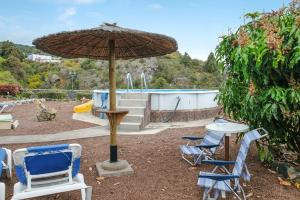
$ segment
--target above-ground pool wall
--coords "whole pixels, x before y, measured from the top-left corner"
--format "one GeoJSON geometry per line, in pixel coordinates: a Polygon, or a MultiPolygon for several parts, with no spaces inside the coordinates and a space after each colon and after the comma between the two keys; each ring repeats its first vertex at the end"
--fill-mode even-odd
{"type": "Polygon", "coordinates": [[[179,102],[177,110],[193,110],[209,108],[217,107],[217,102],[214,100],[217,94],[217,92],[204,92],[202,93],[152,93],[151,96],[151,110],[154,111],[160,111],[164,110],[169,111],[173,111],[177,103],[178,99],[179,98],[180,98],[180,102],[179,102]]]}
{"type": "Polygon", "coordinates": [[[206,92],[194,93],[151,93],[151,116],[150,118],[151,122],[162,122],[168,120],[172,116],[177,103],[179,97],[180,99],[176,112],[173,117],[168,121],[186,121],[203,119],[210,118],[217,116],[220,110],[217,104],[217,101],[214,100],[218,92],[219,91],[204,91],[206,92]]]}
{"type": "MultiPolygon", "coordinates": [[[[150,122],[163,122],[167,120],[172,114],[174,110],[179,96],[180,100],[177,110],[173,117],[170,121],[186,121],[203,119],[210,118],[217,116],[220,110],[217,104],[218,103],[214,100],[219,90],[201,91],[185,91],[167,92],[162,90],[157,92],[149,92],[150,98],[150,108],[147,112],[150,110],[150,122]]],[[[93,111],[96,111],[102,105],[101,98],[101,93],[106,91],[96,90],[93,95],[94,103],[94,107],[93,111]]],[[[127,92],[125,91],[117,91],[116,98],[117,108],[122,94],[127,92]]],[[[107,102],[107,109],[109,109],[109,96],[107,102]]],[[[95,116],[99,116],[99,112],[94,112],[95,116]]]]}

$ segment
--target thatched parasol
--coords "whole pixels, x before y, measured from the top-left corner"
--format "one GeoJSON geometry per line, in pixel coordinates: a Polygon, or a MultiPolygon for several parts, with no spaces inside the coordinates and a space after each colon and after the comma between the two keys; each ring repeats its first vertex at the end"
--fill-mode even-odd
{"type": "Polygon", "coordinates": [[[115,59],[124,59],[139,58],[159,56],[171,53],[177,50],[177,44],[175,39],[164,35],[146,32],[130,29],[120,27],[115,24],[104,23],[104,24],[97,28],[52,34],[34,40],[33,43],[37,48],[45,52],[58,56],[66,58],[85,58],[109,60],[109,82],[110,86],[109,90],[110,104],[110,110],[106,113],[110,122],[110,133],[111,137],[110,152],[110,163],[118,162],[117,155],[116,128],[123,116],[128,112],[120,111],[116,111],[116,89],[115,66],[115,59]]]}
{"type": "Polygon", "coordinates": [[[105,23],[97,28],[52,34],[34,40],[33,43],[37,48],[45,52],[58,56],[66,58],[85,58],[109,60],[110,56],[109,57],[110,41],[115,44],[115,59],[124,59],[139,58],[160,56],[177,51],[177,44],[175,39],[164,35],[123,28],[112,24],[105,23]]]}

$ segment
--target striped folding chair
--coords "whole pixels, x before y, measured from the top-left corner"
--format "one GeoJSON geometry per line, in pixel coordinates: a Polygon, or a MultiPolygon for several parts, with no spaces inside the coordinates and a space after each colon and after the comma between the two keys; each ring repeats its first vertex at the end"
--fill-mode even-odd
{"type": "Polygon", "coordinates": [[[13,103],[0,103],[0,114],[3,113],[11,113],[15,106],[15,104],[13,103]]]}
{"type": "Polygon", "coordinates": [[[268,133],[264,128],[260,128],[247,132],[242,139],[240,149],[236,161],[231,161],[209,160],[203,160],[202,163],[212,164],[216,166],[212,172],[200,172],[197,185],[205,188],[203,196],[203,200],[214,199],[218,199],[221,193],[222,198],[226,198],[226,192],[233,193],[239,200],[246,199],[246,197],[243,189],[239,182],[239,178],[242,177],[246,181],[250,181],[251,176],[249,172],[245,163],[246,158],[251,142],[259,139],[268,135],[268,133]],[[231,174],[227,169],[226,169],[225,165],[235,165],[231,174]],[[214,172],[219,169],[223,172],[227,172],[220,174],[214,172]],[[260,132],[264,134],[262,136],[260,132]],[[239,194],[242,193],[242,195],[239,194]]]}
{"type": "MultiPolygon", "coordinates": [[[[214,159],[214,158],[217,148],[221,147],[223,142],[224,134],[210,131],[208,131],[206,135],[204,137],[192,136],[185,136],[181,138],[188,141],[186,145],[180,145],[180,147],[182,158],[190,164],[194,166],[194,165],[201,164],[201,161],[205,159],[214,159]],[[198,142],[201,141],[200,143],[198,142]]],[[[217,119],[213,122],[218,123],[226,123],[229,122],[223,119],[217,119]]]]}
{"type": "Polygon", "coordinates": [[[80,144],[59,144],[61,145],[40,146],[21,149],[14,151],[13,156],[17,178],[20,181],[14,185],[14,192],[12,200],[32,198],[37,197],[64,192],[79,190],[81,191],[81,198],[84,200],[91,200],[92,188],[85,184],[83,175],[79,173],[80,168],[81,148],[80,144]]]}
{"type": "MultiPolygon", "coordinates": [[[[4,148],[0,148],[0,179],[2,175],[2,171],[5,170],[7,178],[11,178],[12,170],[12,165],[11,150],[4,148]]],[[[5,184],[0,182],[0,200],[5,200],[5,184]]]]}

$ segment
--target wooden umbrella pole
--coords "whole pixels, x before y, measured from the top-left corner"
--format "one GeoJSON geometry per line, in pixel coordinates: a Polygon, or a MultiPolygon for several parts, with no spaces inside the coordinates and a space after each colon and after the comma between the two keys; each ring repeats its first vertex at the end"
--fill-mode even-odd
{"type": "Polygon", "coordinates": [[[110,111],[116,111],[116,83],[115,66],[115,41],[113,40],[109,40],[109,81],[110,103],[110,111]]]}
{"type": "Polygon", "coordinates": [[[117,162],[118,158],[117,157],[117,128],[116,115],[113,114],[113,111],[116,111],[116,83],[115,64],[115,40],[109,40],[109,85],[110,107],[110,111],[112,111],[112,115],[110,117],[110,162],[117,162]]]}

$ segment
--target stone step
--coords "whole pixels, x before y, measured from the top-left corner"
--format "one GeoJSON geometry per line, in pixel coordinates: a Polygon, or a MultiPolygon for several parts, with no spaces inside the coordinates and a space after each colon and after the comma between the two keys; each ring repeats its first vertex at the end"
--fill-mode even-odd
{"type": "Polygon", "coordinates": [[[140,131],[141,127],[141,124],[140,123],[126,122],[121,122],[119,126],[118,127],[119,130],[126,131],[140,131]]]}
{"type": "Polygon", "coordinates": [[[147,100],[148,99],[148,95],[150,94],[144,93],[126,93],[121,95],[121,99],[143,99],[147,100]]]}
{"type": "Polygon", "coordinates": [[[138,123],[142,123],[144,116],[142,115],[135,115],[130,114],[126,115],[122,121],[125,122],[131,122],[138,123]]]}
{"type": "Polygon", "coordinates": [[[143,115],[144,117],[145,107],[134,107],[122,106],[118,106],[118,110],[127,110],[129,111],[129,115],[143,115]]]}
{"type": "Polygon", "coordinates": [[[147,102],[147,100],[141,99],[120,99],[119,102],[119,106],[136,107],[145,107],[147,102]]]}

